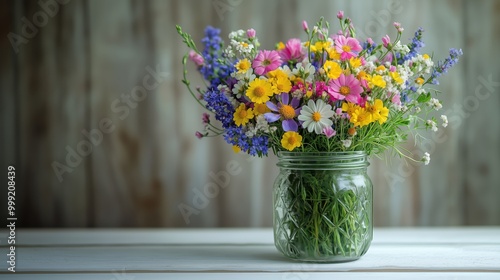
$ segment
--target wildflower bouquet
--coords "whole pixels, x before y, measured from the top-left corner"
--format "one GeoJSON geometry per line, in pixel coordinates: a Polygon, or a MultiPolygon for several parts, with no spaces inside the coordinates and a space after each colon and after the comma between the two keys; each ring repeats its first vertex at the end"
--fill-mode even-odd
{"type": "MultiPolygon", "coordinates": [[[[438,119],[424,117],[434,110],[439,110],[442,106],[437,97],[438,91],[429,86],[438,84],[438,78],[458,61],[462,50],[451,49],[449,57],[436,63],[430,55],[418,53],[424,45],[422,41],[423,30],[419,28],[408,45],[400,41],[403,31],[401,23],[393,23],[397,33],[393,40],[386,34],[379,45],[370,38],[363,41],[358,40],[351,20],[339,12],[340,31],[329,34],[329,23],[322,19],[310,30],[304,21],[302,27],[308,39],[291,38],[285,43],[279,42],[274,49],[259,49],[260,45],[254,29],[233,31],[229,35],[229,44],[225,46],[218,29],[207,27],[202,41],[204,50],[198,50],[191,36],[177,26],[177,30],[191,51],[183,57],[184,83],[200,105],[212,112],[219,124],[215,123],[207,113],[203,114],[204,132],[196,132],[198,138],[221,135],[237,152],[241,151],[256,156],[265,156],[271,148],[275,154],[291,151],[318,155],[327,152],[347,152],[362,151],[367,155],[376,155],[392,147],[398,154],[408,157],[407,153],[398,148],[398,144],[406,141],[408,134],[418,129],[438,130],[438,119]],[[192,60],[208,83],[206,89],[193,90],[187,76],[186,64],[188,59],[192,60]]],[[[360,187],[359,182],[369,182],[355,172],[347,176],[323,170],[297,170],[278,177],[277,182],[286,182],[275,192],[289,201],[278,207],[288,210],[286,225],[277,225],[286,230],[287,245],[276,245],[285,254],[297,259],[330,260],[329,256],[342,256],[338,260],[349,260],[361,256],[366,251],[371,240],[371,201],[365,202],[366,197],[371,197],[371,185],[360,187]],[[337,185],[350,180],[348,186],[342,188],[337,185]]],[[[421,161],[428,165],[430,155],[426,152],[421,161]]],[[[448,122],[446,116],[441,115],[441,124],[445,127],[448,122]]],[[[279,210],[274,216],[284,214],[279,210]]]]}
{"type": "MultiPolygon", "coordinates": [[[[199,138],[220,135],[236,150],[259,156],[267,155],[269,147],[275,152],[282,151],[323,152],[364,150],[368,155],[380,153],[391,147],[401,154],[397,144],[406,141],[409,130],[402,129],[409,126],[437,131],[438,127],[436,118],[420,118],[431,110],[439,110],[442,106],[439,100],[432,95],[439,92],[426,86],[438,84],[438,78],[458,61],[461,50],[450,49],[450,57],[435,64],[429,55],[418,53],[424,45],[421,39],[423,30],[419,29],[409,44],[402,44],[400,40],[403,30],[400,23],[394,23],[397,33],[394,41],[387,35],[382,38],[382,44],[377,44],[370,37],[363,42],[357,40],[351,20],[339,12],[340,30],[333,35],[329,35],[329,23],[321,19],[311,31],[304,21],[303,28],[308,37],[305,41],[295,38],[277,44],[275,50],[259,50],[259,42],[254,29],[234,31],[229,34],[230,43],[226,48],[219,35],[220,30],[210,27],[206,27],[203,52],[198,50],[190,35],[185,33],[177,26],[178,32],[191,50],[183,59],[184,71],[184,82],[197,101],[215,115],[221,126],[214,124],[208,114],[203,114],[204,132],[195,133],[199,138]],[[206,89],[198,89],[199,96],[191,89],[185,66],[188,58],[194,62],[203,76],[209,83],[206,89]]],[[[442,126],[447,126],[447,118],[441,115],[442,126]]],[[[428,164],[428,154],[423,160],[428,164]]]]}

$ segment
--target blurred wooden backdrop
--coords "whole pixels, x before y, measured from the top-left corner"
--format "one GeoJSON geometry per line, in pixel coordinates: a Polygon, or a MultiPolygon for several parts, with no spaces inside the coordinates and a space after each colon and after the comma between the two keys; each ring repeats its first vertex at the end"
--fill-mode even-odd
{"type": "MultiPolygon", "coordinates": [[[[425,29],[426,50],[439,58],[445,58],[449,47],[462,48],[465,54],[458,67],[443,79],[439,88],[444,94],[443,102],[450,120],[450,127],[420,147],[406,146],[420,154],[429,150],[433,156],[429,166],[405,165],[397,158],[387,163],[374,159],[370,171],[375,187],[374,217],[376,226],[500,225],[500,77],[498,47],[500,43],[500,0],[471,1],[459,0],[437,1],[362,1],[238,0],[182,1],[66,0],[18,1],[10,0],[0,2],[2,36],[0,40],[1,138],[1,169],[13,163],[16,168],[18,224],[25,226],[70,227],[160,226],[165,227],[202,226],[271,226],[271,187],[277,172],[275,157],[256,159],[234,154],[222,139],[196,140],[194,132],[203,129],[200,120],[201,112],[181,83],[181,57],[187,50],[175,32],[175,24],[179,24],[199,42],[205,25],[220,27],[225,38],[230,30],[254,28],[264,48],[271,48],[276,41],[299,36],[303,39],[301,20],[307,20],[311,26],[322,15],[336,27],[335,13],[341,9],[353,19],[361,37],[379,38],[386,34],[394,36],[393,20],[402,22],[406,30],[405,43],[420,25],[425,29]],[[178,208],[192,211],[188,224],[178,208]],[[78,159],[69,151],[78,149],[87,155],[78,159]],[[93,132],[101,127],[112,131],[101,136],[93,132]],[[91,134],[94,144],[88,145],[85,130],[91,134]],[[212,191],[207,199],[200,198],[203,191],[212,191]],[[63,173],[60,180],[54,171],[54,165],[63,173]],[[217,190],[214,184],[226,186],[217,190]]],[[[203,85],[191,67],[193,83],[203,85]]],[[[6,186],[1,194],[3,208],[6,204],[6,186]]]]}

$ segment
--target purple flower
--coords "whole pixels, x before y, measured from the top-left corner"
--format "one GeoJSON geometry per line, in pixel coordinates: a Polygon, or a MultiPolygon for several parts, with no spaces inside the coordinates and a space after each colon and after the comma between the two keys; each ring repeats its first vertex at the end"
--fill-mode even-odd
{"type": "Polygon", "coordinates": [[[290,97],[288,93],[281,93],[281,102],[277,104],[277,105],[269,101],[266,104],[268,108],[272,111],[277,113],[268,113],[264,114],[264,116],[268,122],[273,122],[277,121],[281,118],[283,118],[282,125],[284,131],[298,131],[298,123],[293,119],[300,114],[300,108],[296,108],[299,106],[300,100],[296,98],[292,99],[289,105],[289,99],[290,97]]]}

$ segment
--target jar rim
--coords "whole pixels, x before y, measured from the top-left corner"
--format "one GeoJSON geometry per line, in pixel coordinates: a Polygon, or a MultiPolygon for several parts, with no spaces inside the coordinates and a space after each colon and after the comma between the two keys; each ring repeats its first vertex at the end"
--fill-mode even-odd
{"type": "Polygon", "coordinates": [[[314,152],[303,152],[283,151],[278,151],[277,154],[278,157],[302,156],[319,156],[323,157],[336,156],[367,156],[366,152],[364,151],[352,151],[330,152],[320,152],[322,151],[314,152]]]}
{"type": "Polygon", "coordinates": [[[369,164],[366,152],[364,151],[329,152],[293,152],[281,151],[277,153],[278,159],[277,167],[288,169],[303,169],[301,170],[314,169],[339,170],[366,168],[369,164]]]}

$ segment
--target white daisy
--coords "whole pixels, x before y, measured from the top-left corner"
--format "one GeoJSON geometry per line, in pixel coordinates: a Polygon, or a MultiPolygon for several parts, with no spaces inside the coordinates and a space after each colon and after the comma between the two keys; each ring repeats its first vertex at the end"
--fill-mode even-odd
{"type": "Polygon", "coordinates": [[[308,129],[309,132],[315,131],[316,134],[322,134],[323,128],[332,126],[333,122],[330,118],[335,114],[330,104],[326,104],[323,100],[319,99],[315,101],[309,100],[307,105],[303,106],[298,117],[299,120],[303,122],[302,126],[308,129]]]}

